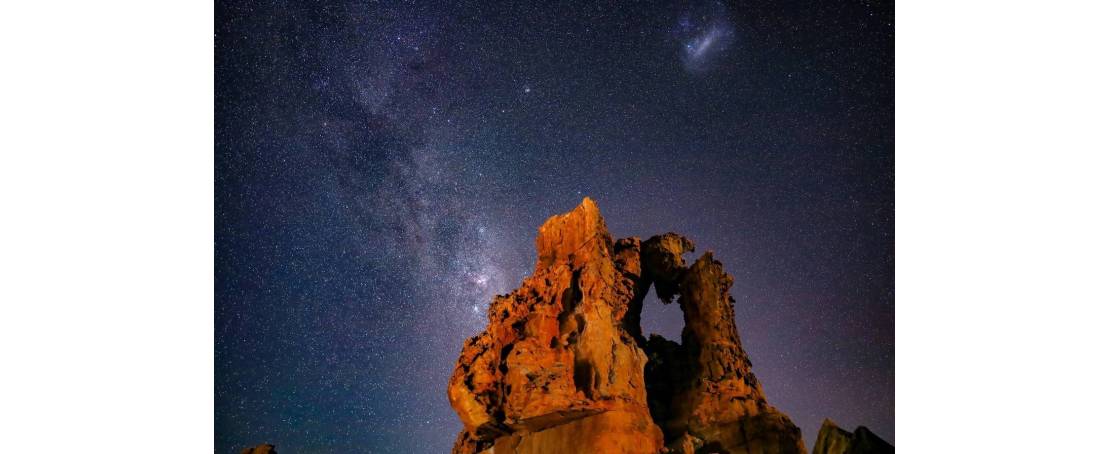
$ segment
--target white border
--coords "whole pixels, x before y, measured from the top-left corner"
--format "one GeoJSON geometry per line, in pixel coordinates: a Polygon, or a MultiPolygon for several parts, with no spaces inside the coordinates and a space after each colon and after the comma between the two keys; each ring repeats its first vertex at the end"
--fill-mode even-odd
{"type": "Polygon", "coordinates": [[[1110,233],[1107,147],[1110,38],[1105,23],[1110,16],[1104,2],[966,2],[899,2],[896,27],[896,424],[898,446],[902,452],[1087,452],[1100,450],[1107,421],[1110,344],[1106,286],[1110,279],[1108,237],[1110,233]]]}
{"type": "Polygon", "coordinates": [[[213,6],[204,2],[61,2],[6,2],[0,9],[0,129],[0,220],[0,303],[3,309],[0,318],[0,419],[2,453],[78,450],[96,452],[212,452],[213,439],[213,6]]]}

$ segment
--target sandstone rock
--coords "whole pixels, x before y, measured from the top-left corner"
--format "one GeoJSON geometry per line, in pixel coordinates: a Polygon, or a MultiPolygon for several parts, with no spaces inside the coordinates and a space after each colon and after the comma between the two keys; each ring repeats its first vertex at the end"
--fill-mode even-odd
{"type": "Polygon", "coordinates": [[[277,454],[277,452],[274,445],[268,444],[261,444],[252,448],[244,448],[240,454],[277,454]]]}
{"type": "Polygon", "coordinates": [[[890,454],[894,453],[894,447],[863,426],[859,426],[854,432],[849,432],[840,428],[829,419],[825,419],[820,430],[812,454],[890,454]]]}
{"type": "Polygon", "coordinates": [[[655,421],[661,426],[672,450],[679,452],[689,451],[691,445],[699,452],[805,453],[799,429],[784,415],[768,404],[761,386],[751,370],[751,363],[741,346],[734,319],[734,301],[728,293],[734,279],[723,270],[723,265],[707,252],[687,269],[681,258],[682,253],[693,250],[693,244],[671,233],[659,237],[654,237],[643,243],[643,251],[664,251],[658,254],[644,254],[642,266],[645,270],[665,270],[652,273],[655,287],[676,291],[685,322],[681,345],[655,337],[649,340],[646,347],[651,359],[646,377],[655,421]]]}
{"type": "Polygon", "coordinates": [[[740,342],[733,319],[733,299],[727,294],[733,280],[708,253],[687,268],[682,255],[695,249],[692,242],[672,232],[643,242],[636,238],[613,241],[595,204],[587,198],[571,212],[548,219],[538,231],[536,271],[514,292],[496,297],[489,308],[487,329],[466,342],[449,383],[448,397],[464,426],[452,451],[457,454],[492,453],[630,453],[693,452],[804,453],[799,429],[767,403],[740,342]],[[659,337],[643,338],[639,324],[643,299],[653,285],[663,302],[677,298],[686,322],[681,345],[659,337]]]}

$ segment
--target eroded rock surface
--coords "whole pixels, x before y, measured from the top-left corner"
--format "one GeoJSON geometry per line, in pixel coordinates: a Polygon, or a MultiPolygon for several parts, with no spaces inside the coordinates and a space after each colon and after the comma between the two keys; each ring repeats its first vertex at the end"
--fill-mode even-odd
{"type": "Polygon", "coordinates": [[[709,252],[687,267],[682,255],[695,249],[692,242],[672,232],[641,242],[637,237],[613,241],[595,204],[588,198],[571,212],[548,219],[540,229],[536,242],[538,258],[535,270],[513,293],[496,297],[489,309],[489,324],[484,332],[466,341],[450,381],[448,395],[464,426],[452,451],[457,454],[492,453],[805,453],[799,429],[788,418],[768,404],[740,342],[733,316],[733,299],[727,294],[733,280],[709,252]],[[662,300],[669,303],[677,296],[686,323],[680,344],[655,336],[646,340],[639,329],[640,311],[646,294],[653,286],[662,300]]]}
{"type": "Polygon", "coordinates": [[[840,428],[829,419],[825,419],[820,430],[812,454],[894,454],[894,447],[863,426],[858,426],[854,432],[849,432],[840,428]]]}

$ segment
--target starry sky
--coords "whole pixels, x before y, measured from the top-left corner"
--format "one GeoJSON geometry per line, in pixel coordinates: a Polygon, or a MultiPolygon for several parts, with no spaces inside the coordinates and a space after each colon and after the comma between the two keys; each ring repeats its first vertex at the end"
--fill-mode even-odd
{"type": "MultiPolygon", "coordinates": [[[[850,429],[862,424],[894,443],[894,3],[769,1],[669,3],[550,2],[516,3],[217,1],[215,21],[215,448],[221,454],[266,441],[292,453],[448,453],[460,425],[445,396],[447,382],[464,340],[484,329],[486,307],[494,294],[511,292],[533,268],[535,230],[549,216],[571,210],[586,195],[596,200],[615,238],[678,231],[718,257],[735,278],[736,317],[742,341],[770,401],[800,425],[808,448],[825,416],[850,429]]],[[[643,329],[677,340],[683,324],[678,306],[647,303],[643,329]]]]}

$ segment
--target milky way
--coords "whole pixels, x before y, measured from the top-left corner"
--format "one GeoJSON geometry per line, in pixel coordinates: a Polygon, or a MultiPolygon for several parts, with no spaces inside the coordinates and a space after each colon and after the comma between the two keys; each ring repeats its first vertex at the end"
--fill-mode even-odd
{"type": "MultiPolygon", "coordinates": [[[[446,383],[464,340],[482,330],[489,299],[516,287],[533,268],[535,231],[546,217],[572,209],[587,194],[596,200],[617,237],[679,231],[718,256],[736,278],[737,324],[769,399],[802,427],[809,446],[824,416],[850,427],[863,423],[893,441],[893,12],[891,6],[756,3],[637,7],[551,2],[494,7],[482,2],[456,4],[335,2],[320,4],[263,1],[216,3],[216,449],[223,454],[265,441],[294,453],[448,452],[460,426],[445,397],[446,383]]],[[[644,328],[675,336],[682,324],[675,307],[648,304],[644,328]]]]}

